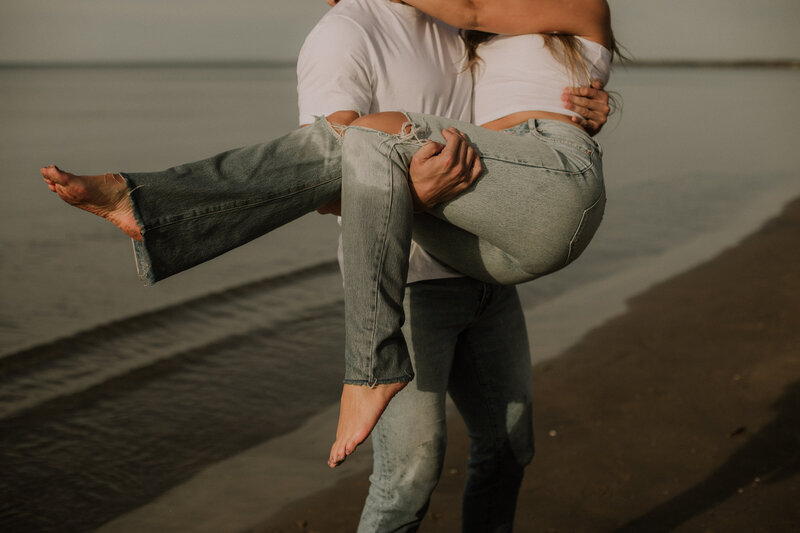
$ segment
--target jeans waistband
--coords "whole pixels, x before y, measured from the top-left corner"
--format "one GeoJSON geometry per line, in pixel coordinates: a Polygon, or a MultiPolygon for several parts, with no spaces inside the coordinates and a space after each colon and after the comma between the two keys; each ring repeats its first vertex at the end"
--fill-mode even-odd
{"type": "Polygon", "coordinates": [[[545,133],[552,137],[558,137],[562,138],[566,141],[581,146],[585,146],[591,150],[597,152],[602,156],[602,147],[587,133],[583,129],[559,120],[534,118],[524,123],[530,130],[535,130],[541,134],[545,133]]]}

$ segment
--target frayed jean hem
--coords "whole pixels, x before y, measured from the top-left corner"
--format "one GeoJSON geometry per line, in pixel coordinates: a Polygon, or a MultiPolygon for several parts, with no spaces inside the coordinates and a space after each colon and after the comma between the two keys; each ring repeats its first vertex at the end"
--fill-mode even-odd
{"type": "Polygon", "coordinates": [[[157,280],[152,270],[151,260],[144,241],[145,237],[145,230],[143,220],[134,197],[133,192],[139,188],[132,185],[128,177],[125,173],[119,173],[125,181],[128,192],[128,197],[131,202],[133,214],[142,237],[142,241],[131,238],[136,269],[138,277],[145,286],[153,286],[157,280]]]}
{"type": "Polygon", "coordinates": [[[368,380],[370,379],[343,379],[343,384],[351,385],[375,387],[375,386],[380,385],[399,383],[410,383],[414,378],[413,372],[412,374],[399,377],[368,380]]]}

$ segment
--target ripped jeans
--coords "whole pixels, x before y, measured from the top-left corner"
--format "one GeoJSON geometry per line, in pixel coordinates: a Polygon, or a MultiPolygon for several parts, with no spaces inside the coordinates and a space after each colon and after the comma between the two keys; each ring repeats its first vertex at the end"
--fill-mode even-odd
{"type": "Polygon", "coordinates": [[[500,133],[464,123],[420,114],[408,114],[417,140],[356,127],[348,128],[343,140],[324,119],[268,143],[224,152],[211,158],[152,173],[124,173],[143,240],[134,244],[141,278],[149,284],[211,259],[337,199],[342,194],[345,265],[346,334],[345,383],[370,385],[410,380],[414,375],[401,329],[403,318],[402,304],[412,227],[415,239],[435,257],[474,278],[491,283],[510,284],[529,280],[563,267],[580,254],[600,223],[605,201],[599,148],[590,137],[569,123],[535,119],[500,133]],[[485,171],[473,188],[423,215],[414,215],[406,177],[409,161],[425,137],[441,141],[440,130],[453,125],[465,133],[480,152],[485,171]]]}
{"type": "Polygon", "coordinates": [[[428,115],[408,113],[412,134],[393,135],[360,127],[348,128],[343,140],[342,218],[345,286],[346,358],[348,382],[374,384],[407,381],[408,350],[401,329],[403,322],[403,298],[411,237],[440,261],[477,280],[497,284],[518,284],[561,269],[579,256],[593,236],[602,219],[605,202],[600,146],[575,126],[558,121],[533,119],[502,132],[428,115]],[[407,179],[410,160],[425,138],[443,142],[440,131],[452,126],[465,133],[479,152],[484,170],[474,185],[460,196],[415,216],[407,179]]]}

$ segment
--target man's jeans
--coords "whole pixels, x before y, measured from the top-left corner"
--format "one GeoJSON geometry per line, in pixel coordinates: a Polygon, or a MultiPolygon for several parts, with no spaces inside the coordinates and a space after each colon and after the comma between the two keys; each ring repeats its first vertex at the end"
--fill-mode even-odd
{"type": "Polygon", "coordinates": [[[530,359],[524,320],[515,288],[488,284],[464,277],[418,282],[407,286],[404,304],[407,320],[404,329],[417,377],[394,398],[373,431],[374,465],[369,492],[358,532],[415,532],[427,510],[430,496],[441,475],[446,443],[445,396],[448,390],[468,428],[471,444],[463,506],[463,532],[511,532],[518,492],[524,469],[533,456],[530,359]]]}

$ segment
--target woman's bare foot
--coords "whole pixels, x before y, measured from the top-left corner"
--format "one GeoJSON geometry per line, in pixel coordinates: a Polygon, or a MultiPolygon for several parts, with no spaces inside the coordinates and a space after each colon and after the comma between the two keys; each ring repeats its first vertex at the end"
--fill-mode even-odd
{"type": "Polygon", "coordinates": [[[331,449],[328,465],[333,468],[340,464],[367,438],[390,401],[409,382],[398,382],[400,383],[382,384],[374,387],[345,384],[341,398],[339,419],[336,440],[331,449]]]}
{"type": "Polygon", "coordinates": [[[74,206],[107,219],[132,238],[141,241],[142,237],[140,229],[133,214],[132,205],[124,179],[120,175],[109,174],[93,176],[78,176],[61,171],[58,167],[53,165],[39,169],[49,188],[60,196],[62,200],[74,206]]]}

